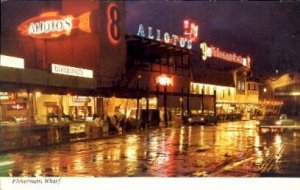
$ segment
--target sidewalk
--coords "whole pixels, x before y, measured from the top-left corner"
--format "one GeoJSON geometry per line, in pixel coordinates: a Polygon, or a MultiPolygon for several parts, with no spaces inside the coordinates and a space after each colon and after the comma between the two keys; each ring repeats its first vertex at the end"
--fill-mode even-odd
{"type": "MultiPolygon", "coordinates": [[[[97,127],[85,124],[84,130],[78,131],[70,130],[70,124],[47,125],[39,126],[10,126],[0,127],[0,153],[5,152],[14,151],[22,149],[33,148],[45,147],[68,143],[78,142],[83,141],[89,141],[103,139],[111,138],[128,134],[136,133],[140,133],[149,130],[166,127],[164,122],[157,126],[153,126],[145,128],[136,128],[129,130],[125,131],[121,131],[111,132],[105,130],[101,127],[97,127]]],[[[167,127],[177,127],[181,124],[175,124],[174,122],[170,122],[167,127]]]]}

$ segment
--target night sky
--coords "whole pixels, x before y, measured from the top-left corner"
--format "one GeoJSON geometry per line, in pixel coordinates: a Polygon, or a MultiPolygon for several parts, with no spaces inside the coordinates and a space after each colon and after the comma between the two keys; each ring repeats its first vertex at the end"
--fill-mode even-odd
{"type": "Polygon", "coordinates": [[[165,32],[181,35],[183,31],[183,19],[188,18],[195,20],[199,27],[199,40],[193,43],[193,49],[198,50],[199,43],[204,41],[210,45],[218,47],[227,52],[234,52],[243,56],[250,56],[252,60],[252,69],[256,77],[264,77],[274,75],[277,68],[280,74],[292,71],[300,71],[300,3],[266,2],[198,2],[162,1],[158,2],[152,1],[140,1],[138,2],[127,2],[127,32],[136,34],[138,29],[138,25],[142,23],[145,27],[149,26],[160,29],[165,32]]]}

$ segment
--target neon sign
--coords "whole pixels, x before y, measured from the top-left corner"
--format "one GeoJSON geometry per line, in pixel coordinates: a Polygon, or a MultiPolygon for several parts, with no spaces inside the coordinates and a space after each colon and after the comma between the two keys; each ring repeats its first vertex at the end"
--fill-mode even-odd
{"type": "Polygon", "coordinates": [[[173,78],[167,77],[169,76],[162,74],[164,75],[160,75],[156,77],[156,83],[163,86],[173,86],[173,78]]]}
{"type": "Polygon", "coordinates": [[[237,55],[234,53],[228,53],[223,51],[218,48],[213,46],[209,47],[208,47],[206,43],[202,43],[200,44],[200,48],[202,51],[202,58],[204,61],[208,58],[206,57],[214,57],[225,60],[231,62],[233,62],[241,64],[246,67],[250,68],[250,64],[251,60],[250,57],[247,57],[247,58],[237,55]]]}
{"type": "Polygon", "coordinates": [[[25,110],[26,108],[26,103],[19,103],[17,104],[11,104],[7,105],[7,110],[25,110]]]}
{"type": "Polygon", "coordinates": [[[75,96],[74,98],[73,96],[73,101],[76,102],[89,102],[92,100],[88,97],[84,96],[75,96]]]}
{"type": "Polygon", "coordinates": [[[195,23],[188,19],[185,19],[183,25],[184,33],[183,33],[186,38],[192,41],[196,41],[198,37],[198,25],[195,24],[195,23]]]}
{"type": "Polygon", "coordinates": [[[154,39],[158,41],[163,41],[164,43],[171,44],[176,46],[180,46],[182,48],[192,49],[192,41],[184,37],[180,37],[176,35],[172,34],[172,36],[170,33],[166,32],[162,35],[161,30],[157,29],[155,30],[154,31],[152,27],[148,27],[147,31],[146,29],[147,34],[148,35],[146,35],[144,27],[142,24],[140,24],[138,30],[137,35],[141,37],[145,37],[149,39],[154,39]]]}
{"type": "Polygon", "coordinates": [[[58,12],[46,12],[36,17],[29,19],[21,24],[18,28],[21,34],[25,36],[29,36],[35,38],[55,38],[59,37],[63,35],[70,35],[70,34],[72,30],[77,28],[85,32],[90,33],[91,31],[89,22],[90,16],[90,12],[87,12],[81,15],[77,18],[75,18],[71,15],[59,15],[58,12]]]}
{"type": "Polygon", "coordinates": [[[14,93],[0,92],[0,100],[16,100],[17,96],[17,95],[18,94],[14,93]]]}
{"type": "Polygon", "coordinates": [[[116,4],[114,3],[110,3],[107,8],[106,13],[108,22],[107,25],[107,31],[110,42],[115,45],[120,41],[121,35],[121,30],[120,23],[121,19],[120,12],[116,4]]]}
{"type": "Polygon", "coordinates": [[[93,71],[91,70],[79,68],[67,66],[55,64],[52,64],[52,73],[67,75],[82,77],[89,78],[93,78],[93,71]]]}

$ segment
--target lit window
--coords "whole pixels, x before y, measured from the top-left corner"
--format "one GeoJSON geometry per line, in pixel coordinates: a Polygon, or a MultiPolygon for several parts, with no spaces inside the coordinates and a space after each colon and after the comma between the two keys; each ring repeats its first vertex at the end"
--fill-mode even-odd
{"type": "Polygon", "coordinates": [[[208,85],[206,88],[206,93],[209,94],[210,94],[210,89],[208,85]]]}
{"type": "Polygon", "coordinates": [[[199,85],[197,83],[195,90],[197,94],[200,93],[199,85]]]}
{"type": "Polygon", "coordinates": [[[244,91],[245,89],[245,82],[243,81],[238,81],[237,88],[239,91],[244,91]]]}

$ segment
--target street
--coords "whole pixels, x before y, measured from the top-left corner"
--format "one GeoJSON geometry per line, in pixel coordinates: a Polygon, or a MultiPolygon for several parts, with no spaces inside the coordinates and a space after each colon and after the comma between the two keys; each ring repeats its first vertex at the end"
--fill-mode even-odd
{"type": "Polygon", "coordinates": [[[225,176],[236,177],[277,176],[300,177],[300,131],[290,130],[282,132],[259,132],[255,125],[255,121],[241,121],[237,122],[220,123],[216,126],[189,126],[158,128],[105,139],[52,146],[45,148],[35,148],[0,154],[1,176],[64,176],[69,177],[82,176],[112,176],[116,177],[120,176],[173,177],[221,177],[225,176]]]}

